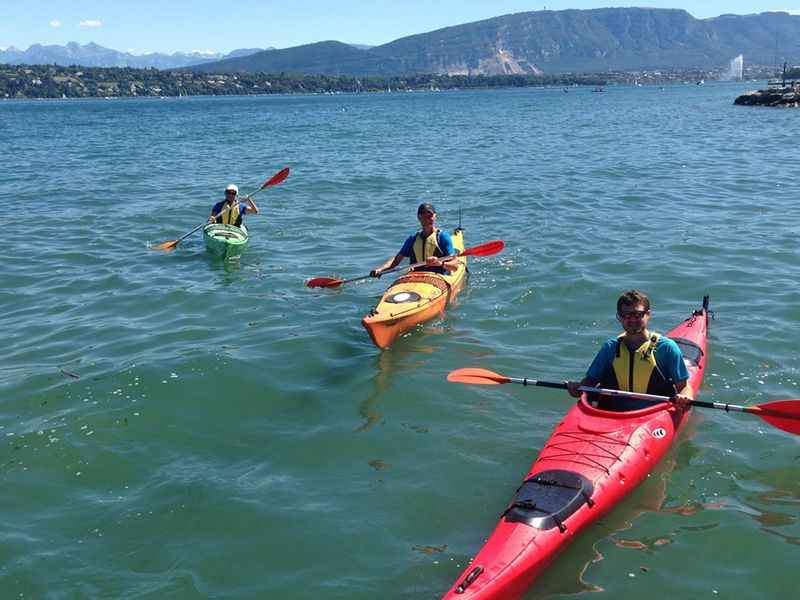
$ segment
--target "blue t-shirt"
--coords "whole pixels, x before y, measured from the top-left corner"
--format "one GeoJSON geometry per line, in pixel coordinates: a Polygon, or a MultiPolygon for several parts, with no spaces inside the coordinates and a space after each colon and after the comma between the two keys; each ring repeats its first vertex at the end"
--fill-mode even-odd
{"type": "MultiPolygon", "coordinates": [[[[452,238],[449,233],[440,230],[437,235],[437,242],[439,247],[445,256],[449,256],[458,254],[453,244],[452,238]]],[[[402,256],[410,258],[417,233],[416,233],[407,238],[398,254],[402,256]]],[[[428,271],[443,274],[447,273],[446,269],[439,267],[419,267],[417,271],[428,271]]]]}
{"type": "MultiPolygon", "coordinates": [[[[219,215],[223,209],[225,202],[224,200],[216,203],[212,208],[212,214],[219,215]]],[[[239,206],[240,214],[240,218],[236,220],[239,222],[236,224],[241,224],[243,216],[247,213],[247,206],[240,203],[239,206]]]]}
{"type": "MultiPolygon", "coordinates": [[[[673,383],[689,379],[689,373],[684,361],[682,353],[676,342],[668,337],[661,336],[655,351],[656,364],[666,379],[673,383]]],[[[601,348],[587,371],[585,376],[599,382],[607,370],[611,368],[616,352],[618,337],[613,337],[606,341],[601,348]]]]}

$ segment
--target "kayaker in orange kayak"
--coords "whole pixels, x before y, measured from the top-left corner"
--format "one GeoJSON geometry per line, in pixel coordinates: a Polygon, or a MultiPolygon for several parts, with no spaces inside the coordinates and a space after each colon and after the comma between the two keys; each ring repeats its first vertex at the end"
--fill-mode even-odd
{"type": "MultiPolygon", "coordinates": [[[[693,398],[692,388],[687,383],[689,376],[681,350],[673,340],[654,332],[649,331],[648,326],[651,315],[649,297],[637,290],[631,290],[622,294],[617,301],[617,317],[625,332],[605,342],[591,364],[583,380],[579,382],[567,381],[569,393],[574,397],[580,397],[579,387],[585,386],[606,388],[668,396],[677,404],[685,407],[693,398]]],[[[650,405],[641,401],[604,397],[599,400],[600,407],[609,410],[634,410],[650,405]]]]}
{"type": "Polygon", "coordinates": [[[229,184],[225,189],[225,199],[214,204],[208,219],[208,223],[217,223],[228,224],[241,227],[244,215],[251,210],[255,214],[259,214],[259,209],[249,195],[239,200],[238,197],[238,186],[234,184],[229,184]]]}
{"type": "Polygon", "coordinates": [[[409,258],[411,263],[426,262],[426,266],[414,269],[420,271],[429,271],[444,274],[455,271],[459,264],[457,258],[452,256],[457,254],[450,234],[436,227],[436,211],[431,203],[423,203],[418,206],[417,216],[421,225],[421,230],[407,238],[398,254],[370,272],[371,277],[380,277],[384,271],[395,267],[401,263],[405,258],[409,258]],[[445,261],[440,259],[449,256],[453,257],[445,261]]]}

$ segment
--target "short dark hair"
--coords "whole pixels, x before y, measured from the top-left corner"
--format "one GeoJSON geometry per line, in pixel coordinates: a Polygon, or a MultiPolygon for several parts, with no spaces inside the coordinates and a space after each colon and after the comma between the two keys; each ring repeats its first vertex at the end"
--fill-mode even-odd
{"type": "Polygon", "coordinates": [[[423,203],[418,206],[417,214],[419,214],[425,211],[429,211],[435,214],[437,212],[436,211],[432,204],[428,203],[423,203]]]}
{"type": "Polygon", "coordinates": [[[633,289],[621,294],[617,302],[617,313],[620,313],[622,306],[635,306],[639,304],[642,304],[648,313],[650,310],[650,301],[647,295],[640,291],[633,289]]]}

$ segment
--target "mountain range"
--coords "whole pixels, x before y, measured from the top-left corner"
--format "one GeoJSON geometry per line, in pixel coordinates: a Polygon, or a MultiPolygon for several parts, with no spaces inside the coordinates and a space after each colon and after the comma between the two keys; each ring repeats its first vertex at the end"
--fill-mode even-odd
{"type": "Polygon", "coordinates": [[[205,72],[252,72],[390,76],[421,73],[483,75],[507,74],[620,71],[650,69],[719,69],[741,53],[748,64],[771,65],[786,58],[800,60],[800,17],[784,12],[769,12],[751,15],[725,15],[708,19],[698,19],[681,9],[606,8],[589,10],[536,11],[506,15],[401,38],[386,44],[363,50],[334,40],[206,63],[192,69],[205,72]]]}
{"type": "Polygon", "coordinates": [[[92,43],[81,45],[75,42],[70,42],[63,46],[34,44],[24,51],[11,47],[0,51],[0,64],[56,64],[62,66],[80,65],[86,67],[124,67],[164,69],[179,68],[230,58],[241,57],[263,51],[263,48],[243,49],[235,50],[227,54],[196,52],[177,52],[172,54],[152,53],[137,55],[108,48],[92,43]]]}
{"type": "Polygon", "coordinates": [[[375,47],[326,41],[283,49],[241,49],[223,56],[198,53],[152,54],[137,55],[104,48],[96,44],[56,46],[33,45],[24,52],[13,48],[0,52],[0,63],[149,67],[160,69],[187,68],[202,72],[286,73],[363,76],[395,76],[415,74],[490,75],[678,69],[720,69],[741,53],[747,64],[768,65],[800,59],[800,16],[780,11],[749,15],[726,15],[700,20],[681,9],[607,8],[589,10],[535,11],[506,15],[401,38],[375,47]]]}

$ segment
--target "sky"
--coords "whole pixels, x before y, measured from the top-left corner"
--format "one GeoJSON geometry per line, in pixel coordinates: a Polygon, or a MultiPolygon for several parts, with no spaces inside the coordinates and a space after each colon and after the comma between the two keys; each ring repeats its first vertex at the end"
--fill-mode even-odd
{"type": "Polygon", "coordinates": [[[656,8],[682,8],[698,19],[728,14],[747,14],[780,10],[800,15],[800,0],[710,0],[687,2],[679,0],[628,2],[584,0],[538,0],[534,2],[518,0],[300,0],[277,2],[273,0],[58,0],[0,0],[0,49],[12,46],[23,50],[34,43],[63,45],[71,41],[83,44],[93,42],[106,47],[138,54],[149,52],[201,51],[226,52],[240,48],[288,47],[328,40],[371,45],[379,45],[401,37],[505,14],[535,10],[587,9],[612,6],[646,6],[656,8]]]}

